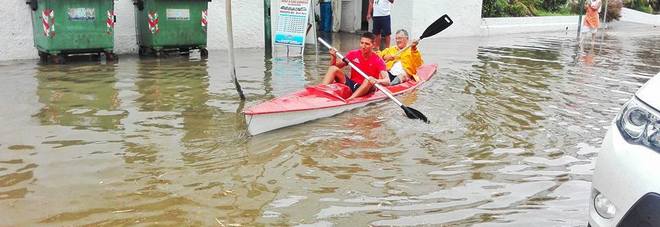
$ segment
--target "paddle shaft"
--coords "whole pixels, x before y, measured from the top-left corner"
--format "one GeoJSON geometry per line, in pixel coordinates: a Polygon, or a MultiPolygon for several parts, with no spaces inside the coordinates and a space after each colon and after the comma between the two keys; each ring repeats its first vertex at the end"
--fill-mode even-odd
{"type": "MultiPolygon", "coordinates": [[[[348,65],[362,76],[367,80],[369,80],[371,76],[369,76],[356,66],[349,60],[339,53],[336,53],[337,57],[338,57],[348,64],[348,65]]],[[[385,94],[388,97],[398,105],[401,106],[405,106],[396,98],[385,88],[381,85],[377,83],[374,83],[375,87],[385,94]]],[[[332,46],[319,37],[318,40],[320,42],[329,49],[335,49],[332,46]]]]}
{"type": "MultiPolygon", "coordinates": [[[[412,43],[410,44],[409,44],[405,47],[397,52],[394,56],[398,56],[408,49],[412,47],[412,43]]],[[[420,41],[421,41],[421,39],[417,40],[420,41]]]]}
{"type": "MultiPolygon", "coordinates": [[[[439,18],[426,28],[422,35],[420,36],[418,40],[415,40],[418,42],[425,38],[432,36],[444,30],[453,24],[453,20],[447,15],[445,14],[439,18]]],[[[394,56],[398,56],[406,50],[410,48],[411,48],[412,44],[413,43],[409,44],[404,48],[398,51],[394,56]]]]}

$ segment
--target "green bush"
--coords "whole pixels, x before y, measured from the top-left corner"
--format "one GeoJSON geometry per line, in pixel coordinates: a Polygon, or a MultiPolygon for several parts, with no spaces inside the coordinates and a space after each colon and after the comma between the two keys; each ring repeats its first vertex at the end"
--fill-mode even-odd
{"type": "Polygon", "coordinates": [[[482,11],[482,17],[488,17],[527,16],[552,15],[564,15],[569,13],[568,0],[483,0],[482,11]]]}
{"type": "Polygon", "coordinates": [[[521,1],[516,1],[511,5],[509,9],[509,13],[511,16],[518,17],[529,16],[533,15],[532,10],[534,8],[531,8],[527,5],[521,1]]]}
{"type": "Polygon", "coordinates": [[[509,16],[509,4],[508,0],[485,0],[483,1],[482,12],[482,17],[504,17],[509,16]]]}
{"type": "Polygon", "coordinates": [[[528,16],[538,16],[543,9],[543,4],[544,0],[517,0],[520,2],[527,8],[529,12],[528,16]]]}
{"type": "Polygon", "coordinates": [[[658,4],[659,6],[658,0],[625,0],[624,3],[625,7],[647,13],[653,13],[654,11],[658,11],[660,10],[658,4]]]}
{"type": "Polygon", "coordinates": [[[551,11],[558,11],[562,8],[564,8],[567,4],[567,0],[543,0],[543,2],[541,6],[544,10],[551,11]]]}
{"type": "Polygon", "coordinates": [[[656,13],[660,12],[660,0],[654,0],[649,2],[655,13],[656,11],[656,13]]]}

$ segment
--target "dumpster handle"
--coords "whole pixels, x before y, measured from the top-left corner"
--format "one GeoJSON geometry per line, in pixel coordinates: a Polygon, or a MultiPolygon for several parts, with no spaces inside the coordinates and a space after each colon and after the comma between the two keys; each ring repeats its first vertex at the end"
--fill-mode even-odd
{"type": "Polygon", "coordinates": [[[133,5],[134,5],[139,9],[137,10],[142,11],[144,8],[144,4],[143,0],[133,0],[133,5]]]}
{"type": "Polygon", "coordinates": [[[25,3],[29,5],[32,11],[36,11],[38,8],[38,4],[37,0],[27,0],[25,3]]]}

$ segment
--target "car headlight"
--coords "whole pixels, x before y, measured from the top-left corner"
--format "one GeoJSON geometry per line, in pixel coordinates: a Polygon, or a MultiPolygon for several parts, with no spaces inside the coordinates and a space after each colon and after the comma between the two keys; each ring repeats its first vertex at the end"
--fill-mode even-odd
{"type": "Polygon", "coordinates": [[[594,208],[598,214],[602,217],[606,219],[610,219],[614,217],[616,213],[616,208],[612,202],[606,197],[601,193],[597,191],[595,191],[596,195],[594,198],[594,208]]]}
{"type": "Polygon", "coordinates": [[[638,144],[646,146],[660,153],[660,113],[642,102],[635,97],[625,105],[622,113],[617,118],[617,125],[620,132],[629,143],[638,144]]]}

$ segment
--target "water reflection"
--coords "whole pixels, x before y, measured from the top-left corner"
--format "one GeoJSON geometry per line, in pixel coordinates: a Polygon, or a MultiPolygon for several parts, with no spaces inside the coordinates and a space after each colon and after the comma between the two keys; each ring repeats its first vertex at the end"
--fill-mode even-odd
{"type": "Polygon", "coordinates": [[[275,97],[294,92],[307,82],[309,79],[306,74],[305,67],[305,63],[302,57],[274,57],[266,64],[271,66],[270,73],[270,81],[268,81],[273,90],[268,93],[272,93],[275,97]]]}
{"type": "MultiPolygon", "coordinates": [[[[241,108],[317,83],[329,60],[326,49],[307,48],[303,57],[265,59],[262,49],[239,50],[237,73],[248,100],[240,102],[227,71],[226,53],[212,53],[207,61],[185,58],[143,59],[127,56],[115,65],[95,65],[39,66],[32,63],[2,63],[7,75],[0,76],[0,119],[5,126],[0,137],[0,212],[13,218],[0,218],[0,225],[17,226],[48,225],[204,225],[284,226],[309,224],[347,226],[465,225],[530,225],[570,226],[584,225],[590,178],[601,137],[623,102],[644,82],[658,71],[658,36],[604,35],[592,48],[579,49],[572,36],[562,34],[423,40],[420,46],[426,60],[441,66],[433,80],[418,91],[400,98],[403,102],[427,114],[432,124],[406,119],[398,106],[384,102],[328,118],[248,138],[241,108]]],[[[333,44],[343,52],[357,47],[357,37],[352,33],[331,36],[333,44]]]]}
{"type": "Polygon", "coordinates": [[[641,47],[636,51],[635,55],[638,61],[629,62],[636,67],[635,72],[647,76],[653,76],[652,72],[660,70],[660,52],[660,43],[653,40],[636,40],[635,45],[641,47]],[[651,72],[651,74],[648,73],[651,72]]]}
{"type": "Polygon", "coordinates": [[[480,49],[477,54],[480,64],[472,66],[476,73],[465,85],[463,92],[475,99],[474,106],[461,115],[467,122],[465,135],[480,145],[470,153],[474,156],[484,160],[489,151],[499,147],[510,147],[530,149],[534,149],[534,145],[529,142],[526,138],[535,136],[534,131],[544,126],[539,123],[545,119],[540,113],[544,111],[538,104],[551,99],[547,95],[550,84],[555,82],[556,78],[552,73],[563,68],[558,62],[559,54],[556,45],[542,43],[535,43],[534,48],[526,47],[492,47],[480,49]]]}
{"type": "Polygon", "coordinates": [[[65,126],[73,126],[77,129],[84,130],[116,130],[122,127],[120,120],[125,117],[125,113],[117,108],[119,105],[118,92],[114,84],[118,81],[115,77],[115,65],[103,65],[89,66],[75,65],[73,66],[38,66],[36,77],[38,81],[37,96],[44,107],[35,115],[44,126],[53,124],[65,126]]]}

